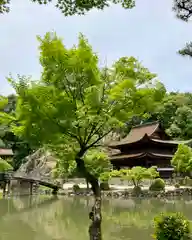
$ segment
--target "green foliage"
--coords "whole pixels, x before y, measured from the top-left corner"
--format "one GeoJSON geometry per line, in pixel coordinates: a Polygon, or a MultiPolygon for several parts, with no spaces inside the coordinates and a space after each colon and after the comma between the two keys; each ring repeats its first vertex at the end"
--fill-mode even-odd
{"type": "Polygon", "coordinates": [[[63,139],[63,144],[59,141],[55,141],[55,144],[47,145],[48,151],[50,151],[51,150],[57,160],[57,163],[55,168],[52,173],[55,178],[60,178],[67,179],[67,178],[75,176],[77,174],[76,169],[75,155],[76,151],[74,141],[68,142],[68,145],[63,139]]]}
{"type": "Polygon", "coordinates": [[[179,50],[179,54],[181,54],[183,56],[187,56],[192,57],[192,42],[188,42],[190,43],[186,43],[185,47],[183,49],[179,50]]]}
{"type": "MultiPolygon", "coordinates": [[[[111,132],[118,129],[134,116],[141,116],[145,117],[146,113],[154,111],[157,104],[164,95],[164,89],[161,84],[157,81],[156,76],[143,66],[133,57],[125,57],[113,64],[112,68],[99,69],[98,58],[83,35],[79,36],[78,44],[70,49],[67,49],[60,38],[58,38],[56,34],[48,33],[42,38],[38,37],[40,44],[40,62],[43,68],[42,75],[39,81],[32,81],[32,79],[20,76],[17,82],[11,78],[8,79],[14,87],[18,96],[15,117],[15,121],[10,124],[12,129],[15,134],[29,143],[35,148],[45,146],[60,155],[58,165],[60,174],[71,167],[78,156],[84,162],[86,170],[96,178],[101,174],[105,166],[101,167],[94,163],[95,161],[105,165],[103,161],[106,157],[101,153],[92,153],[88,151],[97,147],[103,144],[102,139],[111,132]]],[[[85,172],[85,170],[80,163],[77,170],[85,172]]],[[[67,170],[67,174],[72,171],[67,170]]]]}
{"type": "MultiPolygon", "coordinates": [[[[102,181],[107,181],[110,177],[110,171],[112,168],[112,166],[106,153],[104,153],[101,149],[95,150],[97,149],[93,149],[88,151],[85,155],[83,159],[84,159],[85,165],[87,169],[93,176],[102,181]]],[[[58,157],[58,159],[56,169],[54,169],[53,173],[55,177],[70,178],[70,177],[79,176],[76,163],[74,159],[75,159],[75,149],[71,149],[67,148],[65,151],[60,149],[56,152],[55,153],[58,157]],[[68,155],[67,153],[68,150],[68,155]]],[[[69,146],[70,145],[66,145],[66,147],[69,146]]]]}
{"type": "Polygon", "coordinates": [[[111,177],[111,172],[107,171],[102,173],[101,173],[99,177],[99,180],[103,182],[107,182],[110,178],[111,180],[112,175],[111,177]]]}
{"type": "Polygon", "coordinates": [[[190,177],[186,176],[185,177],[183,180],[183,185],[188,186],[192,186],[192,179],[190,177]]]}
{"type": "Polygon", "coordinates": [[[174,138],[186,139],[190,139],[192,136],[192,107],[187,106],[183,105],[183,106],[178,108],[176,111],[174,118],[172,116],[173,121],[168,130],[169,135],[170,135],[174,138]]]}
{"type": "Polygon", "coordinates": [[[5,172],[11,170],[13,170],[12,166],[6,161],[0,158],[0,172],[5,172]]]}
{"type": "Polygon", "coordinates": [[[136,196],[137,196],[142,193],[142,190],[140,186],[134,186],[133,190],[133,194],[136,196]]]}
{"type": "Polygon", "coordinates": [[[5,144],[1,138],[0,140],[0,148],[5,148],[6,147],[5,144]]]}
{"type": "Polygon", "coordinates": [[[172,166],[174,167],[177,172],[184,173],[190,173],[190,172],[192,169],[192,149],[186,145],[182,144],[181,143],[178,147],[177,151],[176,151],[172,160],[171,161],[172,166]]]}
{"type": "Polygon", "coordinates": [[[14,156],[12,160],[12,164],[14,168],[14,170],[17,170],[20,166],[23,161],[23,159],[31,153],[32,149],[27,142],[20,138],[14,135],[11,129],[11,125],[13,124],[17,124],[15,116],[16,105],[17,103],[17,96],[12,94],[7,97],[0,96],[0,147],[11,148],[12,148],[13,152],[14,152],[14,156]]]}
{"type": "MultiPolygon", "coordinates": [[[[79,15],[83,15],[87,12],[93,9],[97,9],[102,10],[107,7],[109,7],[112,3],[115,4],[120,4],[123,8],[127,9],[132,8],[136,5],[134,0],[109,0],[111,1],[103,0],[99,0],[101,1],[95,0],[77,0],[73,1],[61,0],[57,0],[55,5],[65,16],[69,16],[77,14],[79,15]]],[[[5,13],[10,11],[10,0],[1,0],[0,3],[0,13],[5,13]]],[[[41,5],[46,5],[53,2],[53,0],[29,0],[35,3],[37,3],[41,5]]]]}
{"type": "Polygon", "coordinates": [[[98,179],[103,180],[103,181],[108,180],[110,172],[112,168],[112,166],[109,160],[109,158],[107,154],[101,151],[95,150],[96,149],[88,151],[84,158],[86,169],[87,167],[88,171],[98,179]]]}
{"type": "Polygon", "coordinates": [[[5,107],[8,103],[8,98],[4,97],[5,96],[0,96],[0,111],[3,111],[5,107]]]}
{"type": "Polygon", "coordinates": [[[175,188],[180,188],[180,184],[178,183],[176,183],[175,186],[175,188]]]}
{"type": "Polygon", "coordinates": [[[130,169],[122,169],[119,171],[116,170],[112,171],[111,175],[121,177],[121,179],[131,181],[135,187],[136,187],[140,186],[143,180],[146,179],[153,179],[159,176],[159,174],[156,169],[155,167],[147,168],[142,167],[138,166],[137,166],[130,169]]]}
{"type": "Polygon", "coordinates": [[[174,120],[176,116],[176,112],[178,108],[183,107],[181,106],[190,104],[190,100],[188,96],[186,94],[180,93],[168,93],[170,94],[166,94],[163,100],[159,106],[158,107],[156,113],[157,117],[163,124],[163,126],[167,129],[169,129],[174,120]]]}
{"type": "MultiPolygon", "coordinates": [[[[122,177],[122,170],[112,170],[110,174],[112,178],[113,177],[121,177],[123,181],[124,179],[122,177]]],[[[124,170],[125,170],[125,169],[124,168],[124,170]]]]}
{"type": "Polygon", "coordinates": [[[56,179],[60,177],[58,172],[58,168],[54,168],[54,170],[53,168],[51,173],[53,178],[56,179]]]}
{"type": "MultiPolygon", "coordinates": [[[[163,98],[156,107],[155,111],[148,112],[148,117],[146,114],[145,118],[137,116],[135,116],[129,121],[128,121],[126,125],[121,128],[121,135],[126,136],[129,132],[132,126],[140,124],[142,120],[142,122],[160,121],[167,133],[171,138],[181,140],[188,140],[192,139],[192,122],[191,118],[192,112],[192,94],[187,92],[185,93],[172,92],[170,93],[166,93],[163,98]]],[[[162,87],[161,95],[163,92],[163,85],[162,87]]]]}
{"type": "Polygon", "coordinates": [[[149,188],[150,191],[163,191],[165,188],[165,183],[163,179],[159,178],[155,179],[152,183],[149,188]]]}
{"type": "Polygon", "coordinates": [[[164,213],[162,214],[161,214],[154,219],[155,225],[155,233],[154,238],[157,240],[184,240],[191,239],[190,236],[190,225],[188,220],[179,213],[164,213]]]}

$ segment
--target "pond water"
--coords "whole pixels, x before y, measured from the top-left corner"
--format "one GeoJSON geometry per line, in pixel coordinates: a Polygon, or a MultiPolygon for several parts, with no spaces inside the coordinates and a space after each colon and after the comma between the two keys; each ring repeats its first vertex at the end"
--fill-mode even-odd
{"type": "MultiPolygon", "coordinates": [[[[89,224],[88,213],[92,205],[92,199],[86,198],[62,198],[56,199],[46,196],[34,196],[32,197],[1,199],[0,202],[0,240],[76,240],[74,239],[84,240],[88,239],[87,229],[89,224]]],[[[176,211],[183,212],[186,217],[192,220],[192,200],[188,199],[176,200],[143,199],[127,200],[114,199],[112,200],[105,200],[103,203],[103,225],[102,225],[104,240],[137,240],[142,238],[142,240],[148,240],[152,239],[153,229],[153,220],[154,216],[161,212],[168,211],[174,212],[176,211]]]]}

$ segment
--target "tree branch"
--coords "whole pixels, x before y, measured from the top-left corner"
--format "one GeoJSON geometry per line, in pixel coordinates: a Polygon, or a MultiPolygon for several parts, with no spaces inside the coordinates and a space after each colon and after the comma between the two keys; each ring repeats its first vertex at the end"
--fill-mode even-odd
{"type": "Polygon", "coordinates": [[[96,140],[88,146],[86,148],[87,150],[91,148],[102,139],[109,134],[112,130],[111,128],[110,130],[98,138],[96,139],[98,140],[96,140]]]}
{"type": "Polygon", "coordinates": [[[98,124],[99,123],[94,123],[92,126],[92,127],[88,136],[87,137],[86,139],[85,137],[85,144],[86,146],[94,134],[93,133],[96,128],[98,124]]]}
{"type": "Polygon", "coordinates": [[[177,13],[177,17],[184,21],[188,21],[191,18],[192,14],[192,1],[190,0],[174,0],[174,5],[173,10],[177,13]]]}

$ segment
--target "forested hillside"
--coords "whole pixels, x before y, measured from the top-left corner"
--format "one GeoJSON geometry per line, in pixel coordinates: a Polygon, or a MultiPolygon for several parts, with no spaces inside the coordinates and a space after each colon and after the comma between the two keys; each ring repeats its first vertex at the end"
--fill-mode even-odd
{"type": "Polygon", "coordinates": [[[190,93],[180,93],[172,92],[168,94],[167,94],[163,100],[163,101],[159,106],[157,110],[153,115],[154,118],[161,121],[165,128],[167,132],[172,138],[177,139],[187,140],[192,138],[192,94],[190,93]]]}
{"type": "Polygon", "coordinates": [[[188,93],[170,92],[171,93],[166,93],[164,98],[163,99],[159,104],[155,111],[147,114],[149,114],[147,117],[142,119],[137,117],[133,118],[132,121],[127,123],[123,129],[121,129],[121,135],[123,136],[127,135],[130,129],[133,125],[137,125],[142,123],[154,121],[160,121],[167,132],[173,139],[182,140],[188,140],[192,138],[192,94],[188,93]]]}

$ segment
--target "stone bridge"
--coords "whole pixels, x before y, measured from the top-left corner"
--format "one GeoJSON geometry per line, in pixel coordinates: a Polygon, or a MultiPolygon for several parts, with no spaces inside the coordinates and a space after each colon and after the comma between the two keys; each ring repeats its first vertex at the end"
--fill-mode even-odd
{"type": "Polygon", "coordinates": [[[61,184],[49,177],[38,175],[40,176],[34,176],[34,174],[21,174],[18,172],[8,172],[4,173],[0,173],[0,182],[3,183],[3,189],[5,193],[7,185],[9,190],[10,183],[14,180],[17,180],[17,184],[18,182],[20,186],[24,185],[29,187],[30,191],[29,193],[32,194],[33,192],[33,186],[44,186],[48,188],[51,188],[53,194],[56,194],[59,189],[60,188],[62,187],[61,184]]]}

